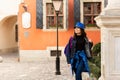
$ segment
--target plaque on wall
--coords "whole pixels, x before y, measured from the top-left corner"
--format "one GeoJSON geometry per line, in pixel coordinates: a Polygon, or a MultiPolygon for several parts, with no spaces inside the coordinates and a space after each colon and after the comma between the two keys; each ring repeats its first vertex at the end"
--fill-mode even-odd
{"type": "Polygon", "coordinates": [[[30,13],[26,11],[27,12],[22,13],[22,24],[23,28],[30,28],[31,26],[31,14],[30,13]]]}

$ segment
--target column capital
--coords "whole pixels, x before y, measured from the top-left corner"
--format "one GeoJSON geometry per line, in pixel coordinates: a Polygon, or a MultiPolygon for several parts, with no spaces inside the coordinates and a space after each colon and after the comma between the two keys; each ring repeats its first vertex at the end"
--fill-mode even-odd
{"type": "Polygon", "coordinates": [[[111,16],[101,15],[97,17],[96,16],[95,20],[98,26],[101,27],[110,27],[115,28],[116,27],[120,27],[120,16],[111,16]]]}

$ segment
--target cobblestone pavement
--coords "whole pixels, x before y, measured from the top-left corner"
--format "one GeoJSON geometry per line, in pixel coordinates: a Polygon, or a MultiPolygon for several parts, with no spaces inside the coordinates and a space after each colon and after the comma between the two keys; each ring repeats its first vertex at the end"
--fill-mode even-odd
{"type": "Polygon", "coordinates": [[[18,62],[18,54],[14,53],[13,54],[9,54],[8,56],[8,54],[0,55],[1,56],[3,57],[3,61],[4,62],[0,63],[0,80],[74,80],[70,73],[70,70],[66,63],[65,59],[61,59],[60,66],[61,75],[55,75],[55,58],[44,60],[43,60],[39,62],[18,62]]]}
{"type": "MultiPolygon", "coordinates": [[[[3,62],[0,63],[0,80],[74,80],[74,78],[71,73],[71,71],[66,62],[65,58],[60,58],[60,67],[61,75],[55,75],[55,70],[56,72],[55,65],[56,67],[55,62],[55,57],[53,57],[46,59],[42,60],[42,58],[40,62],[18,62],[18,53],[10,53],[8,54],[0,54],[0,55],[3,59],[3,62]]],[[[87,79],[82,79],[85,80],[87,79]]]]}

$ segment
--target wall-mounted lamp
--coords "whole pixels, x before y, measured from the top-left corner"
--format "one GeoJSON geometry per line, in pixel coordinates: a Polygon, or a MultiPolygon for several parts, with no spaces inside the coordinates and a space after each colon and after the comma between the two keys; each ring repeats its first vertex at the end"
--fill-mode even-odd
{"type": "Polygon", "coordinates": [[[21,7],[23,7],[26,12],[27,12],[27,6],[28,8],[27,4],[25,4],[21,7]]]}
{"type": "Polygon", "coordinates": [[[24,0],[21,0],[22,7],[23,7],[26,12],[27,10],[28,5],[26,4],[24,0]]]}

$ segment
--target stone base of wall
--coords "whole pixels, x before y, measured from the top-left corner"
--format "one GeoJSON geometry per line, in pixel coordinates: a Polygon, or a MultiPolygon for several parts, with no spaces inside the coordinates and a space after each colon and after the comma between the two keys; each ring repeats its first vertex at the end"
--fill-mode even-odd
{"type": "MultiPolygon", "coordinates": [[[[49,47],[45,50],[19,50],[19,58],[20,62],[38,62],[42,60],[43,62],[43,60],[56,59],[56,56],[51,56],[51,50],[56,50],[56,47],[49,47]]],[[[64,47],[60,47],[59,50],[61,50],[61,54],[60,59],[65,59],[64,51],[64,47]]]]}

